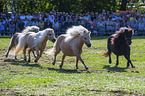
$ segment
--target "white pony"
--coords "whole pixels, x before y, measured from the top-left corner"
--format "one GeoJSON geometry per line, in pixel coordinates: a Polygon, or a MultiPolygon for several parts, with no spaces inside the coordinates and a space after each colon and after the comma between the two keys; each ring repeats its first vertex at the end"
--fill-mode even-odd
{"type": "Polygon", "coordinates": [[[87,47],[91,47],[91,45],[90,38],[91,40],[90,34],[91,32],[87,30],[87,29],[80,25],[78,26],[74,26],[70,28],[65,32],[68,34],[63,34],[58,37],[53,47],[54,48],[47,53],[50,54],[54,53],[54,58],[53,65],[55,65],[56,59],[56,57],[61,50],[63,54],[62,61],[60,67],[61,68],[62,68],[64,60],[66,56],[76,56],[76,69],[78,69],[78,61],[80,60],[81,62],[84,66],[87,71],[88,67],[85,64],[82,58],[81,59],[82,48],[85,43],[87,47]]]}
{"type": "Polygon", "coordinates": [[[9,55],[15,55],[15,59],[17,59],[17,56],[19,53],[22,53],[22,51],[20,52],[20,51],[16,53],[17,50],[19,50],[17,47],[17,46],[19,42],[19,38],[22,37],[27,33],[31,31],[34,32],[38,32],[39,31],[39,27],[35,26],[28,26],[21,32],[23,33],[16,33],[12,36],[10,44],[5,56],[8,57],[9,53],[11,54],[9,55]]]}
{"type": "Polygon", "coordinates": [[[29,32],[21,38],[18,40],[20,41],[18,45],[18,49],[21,49],[15,52],[17,53],[15,54],[19,53],[20,50],[20,53],[23,48],[24,60],[25,62],[26,60],[26,49],[29,48],[28,53],[29,57],[28,62],[30,62],[30,52],[32,51],[36,51],[37,55],[36,60],[35,58],[35,62],[37,62],[41,56],[46,46],[46,44],[48,40],[48,39],[53,42],[55,42],[56,38],[55,40],[55,34],[53,29],[49,28],[46,29],[41,31],[40,31],[37,33],[35,33],[29,32]]]}

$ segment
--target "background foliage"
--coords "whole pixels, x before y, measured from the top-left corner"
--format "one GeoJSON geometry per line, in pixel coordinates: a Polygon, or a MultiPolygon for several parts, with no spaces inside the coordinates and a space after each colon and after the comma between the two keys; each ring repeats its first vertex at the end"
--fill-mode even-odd
{"type": "Polygon", "coordinates": [[[133,10],[137,9],[142,11],[143,12],[145,4],[144,3],[145,1],[143,0],[23,0],[19,1],[15,0],[12,1],[12,0],[7,1],[3,0],[5,1],[0,1],[0,12],[3,12],[4,9],[8,9],[8,11],[15,10],[17,10],[19,12],[32,12],[36,11],[40,12],[44,12],[48,13],[49,12],[53,9],[55,9],[57,11],[62,12],[60,11],[65,12],[83,13],[86,12],[97,12],[101,13],[104,8],[107,11],[114,12],[122,10],[133,10]]]}

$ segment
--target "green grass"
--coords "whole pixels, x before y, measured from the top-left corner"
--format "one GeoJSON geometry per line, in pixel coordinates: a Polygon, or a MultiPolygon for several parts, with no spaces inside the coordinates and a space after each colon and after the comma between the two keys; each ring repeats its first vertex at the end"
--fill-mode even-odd
{"type": "MultiPolygon", "coordinates": [[[[92,47],[88,49],[84,44],[83,50],[82,57],[84,61],[89,68],[90,73],[87,72],[81,62],[79,62],[79,70],[75,70],[75,57],[66,57],[64,64],[63,69],[59,69],[62,54],[61,53],[58,55],[56,65],[51,64],[53,59],[52,56],[48,56],[44,53],[38,62],[39,63],[34,63],[34,59],[32,55],[32,61],[29,63],[23,61],[22,54],[19,55],[17,61],[14,60],[14,56],[5,57],[5,54],[10,42],[10,38],[0,38],[0,95],[65,95],[67,96],[72,95],[76,96],[80,95],[81,96],[86,95],[84,96],[105,95],[145,95],[145,41],[145,37],[134,36],[132,42],[131,49],[131,59],[133,63],[136,68],[131,68],[131,66],[127,69],[127,63],[126,59],[122,56],[119,57],[119,63],[118,67],[115,67],[116,60],[116,56],[112,53],[112,62],[111,66],[108,62],[108,58],[101,56],[101,52],[102,53],[107,51],[106,47],[107,37],[97,37],[91,39],[92,47]]],[[[46,50],[54,45],[49,40],[47,45],[46,50]]]]}

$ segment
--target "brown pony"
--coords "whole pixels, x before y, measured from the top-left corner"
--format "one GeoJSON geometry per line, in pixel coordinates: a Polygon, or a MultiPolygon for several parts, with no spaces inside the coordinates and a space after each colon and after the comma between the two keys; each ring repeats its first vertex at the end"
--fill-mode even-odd
{"type": "Polygon", "coordinates": [[[52,50],[48,52],[49,54],[53,52],[54,54],[54,58],[53,65],[55,65],[56,59],[56,57],[61,50],[63,53],[62,61],[60,67],[61,68],[62,68],[64,60],[66,56],[76,56],[76,69],[78,69],[78,60],[80,60],[84,66],[87,71],[88,67],[85,64],[82,58],[81,59],[82,48],[84,44],[85,43],[87,47],[91,47],[90,39],[90,35],[91,31],[90,33],[87,29],[80,25],[81,26],[73,26],[73,27],[68,29],[66,33],[68,34],[63,34],[58,37],[54,45],[52,50]]]}
{"type": "Polygon", "coordinates": [[[24,61],[26,61],[26,49],[29,48],[28,53],[29,57],[28,62],[30,62],[30,52],[32,51],[36,51],[37,55],[35,61],[36,62],[38,61],[42,54],[46,46],[46,44],[48,40],[48,39],[53,42],[55,42],[56,38],[55,40],[55,34],[53,29],[49,28],[46,29],[41,31],[40,31],[37,33],[28,32],[24,37],[25,38],[20,38],[20,43],[18,45],[20,48],[21,50],[21,46],[25,45],[24,46],[23,54],[24,56],[24,61]],[[39,52],[40,50],[40,54],[39,52]]]}
{"type": "Polygon", "coordinates": [[[134,66],[133,65],[130,59],[130,46],[132,42],[131,39],[132,41],[132,35],[134,34],[134,30],[130,29],[132,28],[123,27],[121,28],[120,29],[120,30],[116,32],[116,33],[112,35],[108,38],[107,47],[108,51],[102,55],[107,56],[109,56],[109,61],[110,65],[112,61],[111,60],[111,53],[113,52],[117,57],[116,66],[118,66],[119,62],[119,56],[124,55],[124,56],[127,60],[128,61],[127,63],[127,67],[128,69],[130,63],[133,69],[134,68],[136,67],[134,66]]]}
{"type": "MultiPolygon", "coordinates": [[[[10,44],[5,56],[8,57],[10,51],[10,54],[15,55],[15,59],[17,59],[17,55],[19,54],[15,54],[16,48],[18,44],[19,40],[19,38],[23,35],[24,35],[29,32],[31,31],[34,32],[38,32],[39,31],[39,27],[35,26],[29,26],[25,28],[22,32],[23,33],[16,33],[12,36],[10,44]]],[[[35,58],[35,55],[33,51],[34,56],[35,58]]]]}

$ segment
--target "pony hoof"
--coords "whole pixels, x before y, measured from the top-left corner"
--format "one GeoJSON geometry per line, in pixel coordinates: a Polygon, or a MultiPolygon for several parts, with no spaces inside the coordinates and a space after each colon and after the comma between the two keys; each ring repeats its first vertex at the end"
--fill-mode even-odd
{"type": "Polygon", "coordinates": [[[26,62],[26,59],[23,60],[26,62]]]}
{"type": "Polygon", "coordinates": [[[77,66],[76,69],[79,69],[77,66]]]}
{"type": "Polygon", "coordinates": [[[37,62],[37,60],[34,60],[34,62],[37,62]]]}
{"type": "Polygon", "coordinates": [[[27,61],[30,62],[30,60],[27,61]]]}
{"type": "Polygon", "coordinates": [[[62,65],[60,65],[60,69],[62,69],[62,65]]]}
{"type": "Polygon", "coordinates": [[[87,67],[84,69],[88,70],[90,68],[87,67]]]}
{"type": "Polygon", "coordinates": [[[132,66],[132,68],[135,68],[135,66],[132,66]]]}
{"type": "Polygon", "coordinates": [[[129,68],[129,66],[125,67],[128,68],[129,68]]]}
{"type": "Polygon", "coordinates": [[[5,55],[5,57],[8,57],[8,55],[5,55]]]}
{"type": "Polygon", "coordinates": [[[54,65],[55,65],[55,62],[51,63],[54,65]]]}

